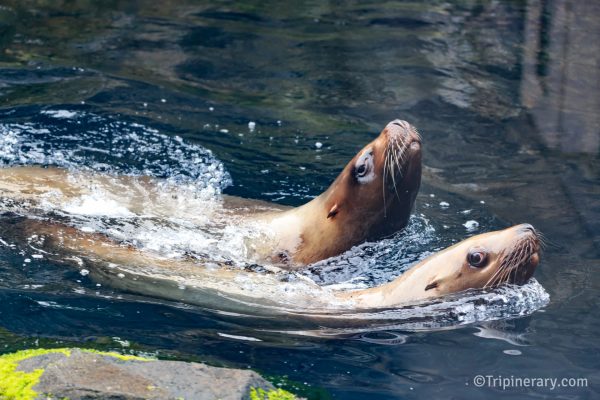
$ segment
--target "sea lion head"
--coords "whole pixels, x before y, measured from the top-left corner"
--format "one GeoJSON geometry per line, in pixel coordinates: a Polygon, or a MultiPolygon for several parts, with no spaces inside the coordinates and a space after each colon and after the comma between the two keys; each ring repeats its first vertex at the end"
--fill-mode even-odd
{"type": "Polygon", "coordinates": [[[425,268],[428,272],[419,283],[420,287],[426,297],[435,296],[458,292],[472,288],[488,288],[497,286],[505,283],[523,285],[530,279],[539,263],[540,257],[540,237],[531,224],[522,224],[502,230],[474,236],[459,243],[425,260],[425,268]]]}
{"type": "Polygon", "coordinates": [[[472,289],[489,288],[508,283],[522,285],[530,279],[540,261],[540,236],[530,224],[522,224],[507,229],[474,236],[430,256],[411,268],[399,277],[388,283],[377,287],[339,294],[339,297],[348,300],[354,300],[358,308],[370,308],[391,307],[472,289]]]}
{"type": "Polygon", "coordinates": [[[390,307],[459,292],[469,289],[489,288],[508,283],[519,285],[525,284],[533,274],[540,261],[540,236],[530,224],[523,224],[499,231],[486,233],[471,237],[428,257],[391,282],[377,287],[339,294],[340,298],[356,301],[357,307],[366,308],[390,307]]]}
{"type": "MultiPolygon", "coordinates": [[[[420,185],[421,177],[421,139],[416,129],[406,121],[394,120],[387,124],[377,138],[361,149],[347,165],[323,196],[324,204],[321,217],[329,223],[342,227],[348,241],[353,242],[348,248],[365,240],[375,240],[393,233],[406,226],[420,185]]],[[[345,240],[338,236],[338,240],[345,240]]]]}

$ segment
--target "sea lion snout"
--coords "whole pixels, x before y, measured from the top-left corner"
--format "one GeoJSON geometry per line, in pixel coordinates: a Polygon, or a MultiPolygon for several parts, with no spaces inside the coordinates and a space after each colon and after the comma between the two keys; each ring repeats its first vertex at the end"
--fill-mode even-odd
{"type": "Polygon", "coordinates": [[[540,262],[541,241],[541,237],[537,230],[529,223],[514,226],[505,230],[506,234],[506,250],[501,253],[498,262],[498,269],[505,271],[504,278],[500,280],[500,283],[505,282],[521,285],[525,284],[531,277],[540,262]]]}
{"type": "Polygon", "coordinates": [[[400,119],[397,119],[390,122],[386,127],[386,131],[390,138],[399,138],[404,141],[421,143],[421,138],[418,132],[415,127],[408,122],[400,119]]]}
{"type": "Polygon", "coordinates": [[[528,242],[530,247],[530,251],[535,253],[539,252],[540,248],[540,235],[536,229],[530,224],[524,223],[509,229],[516,233],[517,243],[524,241],[528,242]]]}
{"type": "Polygon", "coordinates": [[[537,231],[535,229],[531,224],[525,223],[520,225],[519,225],[516,227],[519,232],[524,233],[532,233],[537,235],[537,231]]]}

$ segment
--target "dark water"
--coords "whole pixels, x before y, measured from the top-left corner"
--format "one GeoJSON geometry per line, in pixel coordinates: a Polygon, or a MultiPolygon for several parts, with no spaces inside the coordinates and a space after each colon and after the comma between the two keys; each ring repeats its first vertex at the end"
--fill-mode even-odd
{"type": "MultiPolygon", "coordinates": [[[[147,172],[160,176],[195,175],[185,149],[180,157],[164,159],[159,155],[173,143],[167,140],[153,150],[143,140],[128,139],[133,149],[125,158],[93,150],[103,143],[117,143],[148,130],[212,151],[233,180],[226,193],[296,205],[321,192],[353,154],[391,119],[404,118],[418,127],[424,139],[425,180],[415,209],[435,228],[435,237],[420,248],[425,253],[470,235],[462,224],[477,219],[480,232],[527,221],[539,228],[550,241],[535,277],[550,295],[550,304],[530,315],[445,330],[397,331],[327,340],[271,333],[262,335],[263,342],[247,342],[221,337],[216,332],[244,335],[249,330],[245,320],[216,315],[199,308],[127,294],[99,286],[66,266],[38,260],[23,264],[23,255],[6,247],[0,248],[0,346],[8,351],[36,345],[74,345],[119,348],[125,339],[131,348],[173,358],[252,368],[271,375],[286,375],[302,387],[320,387],[341,399],[529,397],[534,398],[596,398],[600,382],[598,302],[600,251],[600,7],[593,2],[544,1],[486,2],[313,3],[261,2],[252,3],[172,1],[0,1],[0,131],[5,140],[14,131],[55,138],[69,149],[69,163],[147,172]],[[476,374],[526,378],[587,378],[587,387],[523,388],[473,387],[476,374]]],[[[62,156],[53,150],[52,158],[35,162],[55,162],[62,156]]]]}

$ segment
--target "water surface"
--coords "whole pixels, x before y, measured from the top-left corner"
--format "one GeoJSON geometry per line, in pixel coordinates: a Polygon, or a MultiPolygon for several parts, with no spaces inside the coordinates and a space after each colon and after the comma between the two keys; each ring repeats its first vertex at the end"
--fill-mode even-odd
{"type": "MultiPolygon", "coordinates": [[[[0,10],[0,129],[4,163],[45,163],[123,173],[144,173],[212,187],[236,195],[297,206],[323,191],[357,150],[374,137],[388,121],[400,117],[416,125],[424,139],[424,181],[404,248],[385,242],[365,247],[325,266],[329,273],[307,272],[321,285],[360,277],[372,283],[390,278],[395,265],[406,265],[471,234],[530,221],[545,234],[549,243],[535,277],[551,299],[545,307],[519,314],[523,309],[484,321],[442,321],[434,327],[409,319],[392,330],[359,332],[327,338],[273,332],[275,327],[308,328],[292,316],[267,319],[230,314],[123,292],[94,281],[63,264],[31,257],[31,248],[0,247],[0,341],[8,351],[30,346],[71,344],[143,350],[161,356],[255,369],[267,374],[286,375],[303,387],[324,387],[334,398],[357,399],[419,398],[452,395],[459,398],[501,397],[563,397],[593,398],[598,395],[598,279],[594,273],[600,265],[600,95],[599,78],[600,8],[591,2],[541,1],[492,2],[306,3],[257,2],[253,3],[170,1],[161,2],[3,1],[0,10]],[[477,375],[588,378],[588,388],[474,388],[473,377],[477,375]],[[478,227],[468,230],[467,221],[477,221],[478,227]],[[211,171],[204,168],[215,163],[223,167],[211,171]],[[260,342],[227,336],[256,337],[260,342]]],[[[5,218],[1,231],[10,232],[11,218],[5,218]]]]}

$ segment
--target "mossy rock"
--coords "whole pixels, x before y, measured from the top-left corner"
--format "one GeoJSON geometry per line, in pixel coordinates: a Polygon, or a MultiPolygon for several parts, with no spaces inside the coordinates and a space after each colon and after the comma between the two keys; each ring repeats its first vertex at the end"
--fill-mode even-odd
{"type": "Polygon", "coordinates": [[[159,399],[210,399],[287,400],[296,399],[294,395],[281,389],[276,389],[267,381],[252,371],[210,367],[204,364],[173,361],[163,361],[93,350],[60,348],[61,349],[40,349],[26,350],[0,356],[0,399],[5,400],[64,399],[120,399],[124,400],[159,399]]]}

